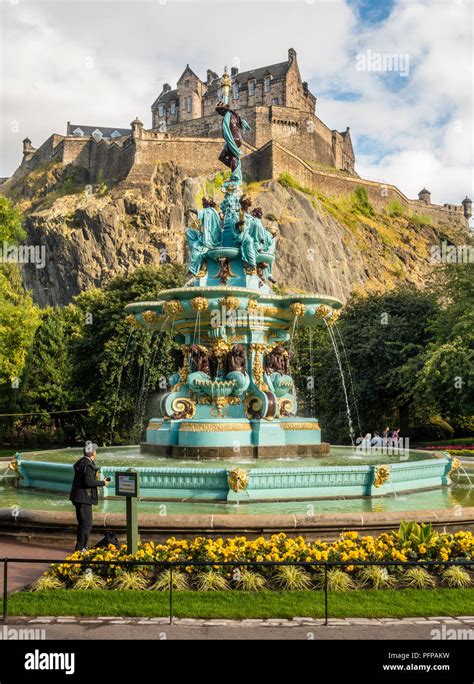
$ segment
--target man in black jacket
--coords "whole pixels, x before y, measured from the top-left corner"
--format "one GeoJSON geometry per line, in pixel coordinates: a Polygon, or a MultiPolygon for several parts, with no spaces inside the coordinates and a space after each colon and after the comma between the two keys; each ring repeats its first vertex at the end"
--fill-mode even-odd
{"type": "Polygon", "coordinates": [[[77,535],[76,551],[83,550],[87,547],[87,542],[92,529],[93,524],[92,505],[97,505],[98,501],[98,487],[108,486],[111,478],[107,478],[104,480],[99,480],[99,468],[95,465],[97,445],[88,440],[85,445],[83,457],[74,464],[74,477],[71,492],[69,497],[76,509],[76,515],[78,524],[77,535]]]}

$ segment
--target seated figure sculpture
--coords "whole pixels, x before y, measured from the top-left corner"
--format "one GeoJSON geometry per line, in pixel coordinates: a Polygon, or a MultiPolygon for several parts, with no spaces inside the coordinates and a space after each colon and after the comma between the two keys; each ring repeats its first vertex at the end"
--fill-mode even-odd
{"type": "Polygon", "coordinates": [[[189,349],[189,357],[190,373],[187,380],[189,386],[192,391],[199,393],[201,389],[200,384],[215,377],[217,366],[215,357],[205,346],[198,344],[192,344],[189,349]]]}
{"type": "MultiPolygon", "coordinates": [[[[256,246],[256,251],[259,253],[263,253],[274,256],[276,249],[276,228],[269,230],[262,223],[263,212],[260,207],[256,207],[251,213],[255,220],[254,225],[254,230],[255,234],[254,239],[256,246]]],[[[265,274],[266,278],[273,283],[277,282],[272,278],[272,262],[268,263],[263,263],[262,267],[266,269],[265,274]]]]}
{"type": "Polygon", "coordinates": [[[222,227],[221,218],[218,212],[215,208],[216,204],[213,199],[203,197],[202,202],[202,209],[198,210],[194,209],[189,209],[186,213],[187,218],[192,214],[196,215],[200,225],[197,229],[188,228],[186,231],[186,237],[190,251],[189,265],[188,266],[190,274],[197,277],[201,277],[205,274],[204,261],[205,256],[209,249],[215,248],[221,244],[222,234],[222,227]]]}
{"type": "Polygon", "coordinates": [[[274,392],[277,397],[280,397],[292,390],[293,386],[293,381],[290,375],[289,365],[291,353],[284,349],[283,345],[277,345],[264,357],[264,367],[270,389],[274,392]]]}
{"type": "Polygon", "coordinates": [[[252,204],[251,198],[247,195],[243,195],[240,200],[239,220],[235,223],[234,232],[234,236],[235,240],[240,247],[245,269],[248,275],[256,273],[256,237],[259,231],[259,226],[255,218],[250,212],[250,208],[252,204]]]}
{"type": "Polygon", "coordinates": [[[248,388],[250,380],[247,370],[247,364],[244,344],[235,344],[227,354],[225,367],[226,373],[226,380],[234,380],[234,387],[233,394],[238,396],[244,393],[248,388]]]}

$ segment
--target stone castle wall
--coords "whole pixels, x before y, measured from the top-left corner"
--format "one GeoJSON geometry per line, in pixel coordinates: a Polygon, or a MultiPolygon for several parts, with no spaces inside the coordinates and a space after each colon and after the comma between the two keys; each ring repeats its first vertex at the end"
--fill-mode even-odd
{"type": "Polygon", "coordinates": [[[348,174],[326,171],[313,168],[306,162],[291,151],[285,148],[277,142],[272,141],[257,151],[258,161],[250,165],[247,161],[247,167],[252,174],[257,173],[256,179],[278,178],[282,173],[288,173],[300,183],[310,189],[329,196],[334,196],[348,194],[354,191],[359,185],[366,189],[371,204],[379,211],[384,209],[392,200],[396,200],[408,211],[420,215],[426,215],[430,217],[437,223],[455,223],[463,226],[467,225],[462,205],[435,205],[407,198],[396,186],[354,177],[348,174]]]}
{"type": "MultiPolygon", "coordinates": [[[[261,147],[270,141],[274,140],[290,147],[296,154],[309,161],[336,168],[347,167],[352,173],[354,169],[354,160],[348,158],[348,152],[343,153],[343,138],[340,133],[331,131],[316,115],[300,109],[273,105],[257,107],[239,108],[239,114],[248,121],[252,130],[246,133],[246,140],[255,147],[261,147]]],[[[222,118],[214,112],[206,116],[173,124],[167,127],[166,132],[173,136],[180,137],[221,137],[222,118]]]]}
{"type": "MultiPolygon", "coordinates": [[[[69,164],[88,169],[90,183],[105,182],[121,182],[124,187],[140,187],[145,191],[149,190],[159,163],[173,162],[189,176],[207,175],[224,170],[218,159],[224,141],[219,137],[174,137],[151,130],[147,131],[141,127],[136,137],[122,138],[118,141],[96,140],[89,138],[53,135],[37,150],[24,161],[11,180],[15,180],[41,165],[55,158],[65,166],[69,164]]],[[[365,187],[371,204],[380,211],[395,199],[409,212],[430,216],[437,223],[453,223],[465,226],[466,222],[462,205],[435,205],[407,198],[396,186],[360,178],[347,173],[315,168],[295,152],[295,138],[298,134],[293,133],[291,151],[283,143],[273,139],[258,147],[246,142],[242,146],[242,162],[244,177],[247,181],[276,179],[283,173],[288,173],[304,186],[326,195],[333,196],[348,194],[360,186],[365,187]]],[[[278,124],[267,121],[269,135],[278,124]]],[[[311,141],[316,139],[314,133],[309,132],[311,141]]]]}

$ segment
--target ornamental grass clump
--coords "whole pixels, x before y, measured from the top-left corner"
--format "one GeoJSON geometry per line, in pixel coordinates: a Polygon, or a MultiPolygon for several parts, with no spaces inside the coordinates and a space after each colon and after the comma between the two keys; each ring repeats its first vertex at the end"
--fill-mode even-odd
{"type": "Polygon", "coordinates": [[[195,578],[195,587],[200,591],[220,591],[229,589],[228,583],[224,575],[214,570],[202,571],[197,574],[195,578]]]}
{"type": "Polygon", "coordinates": [[[407,587],[425,589],[431,588],[436,585],[434,579],[424,567],[414,566],[406,570],[401,577],[401,583],[407,587]]]}
{"type": "Polygon", "coordinates": [[[65,583],[55,576],[45,573],[30,585],[29,590],[33,592],[46,591],[61,589],[65,588],[65,583]]]}
{"type": "Polygon", "coordinates": [[[141,574],[137,572],[131,571],[124,571],[113,581],[113,588],[121,590],[146,590],[148,586],[148,583],[145,577],[141,574]]]}
{"type": "Polygon", "coordinates": [[[442,576],[442,582],[450,587],[461,588],[465,588],[471,585],[472,581],[470,576],[468,572],[462,567],[458,566],[451,566],[443,571],[442,576]]]}
{"type": "Polygon", "coordinates": [[[311,577],[303,568],[296,566],[281,566],[274,571],[273,580],[275,584],[279,589],[301,591],[310,589],[312,584],[311,577]]]}
{"type": "Polygon", "coordinates": [[[359,572],[357,578],[361,586],[364,587],[368,586],[376,589],[393,588],[397,582],[395,577],[388,572],[386,568],[379,566],[371,566],[363,569],[359,572]]]}
{"type": "Polygon", "coordinates": [[[182,591],[189,589],[189,585],[188,576],[184,572],[174,569],[173,569],[171,577],[171,569],[168,568],[158,575],[157,579],[150,587],[151,590],[160,591],[168,591],[172,580],[172,584],[173,590],[182,591]]]}
{"type": "MultiPolygon", "coordinates": [[[[327,571],[327,585],[329,591],[338,591],[342,592],[351,590],[356,588],[356,584],[353,579],[349,574],[338,568],[332,568],[327,571]]],[[[325,576],[324,572],[318,572],[315,577],[315,585],[321,588],[324,588],[325,582],[325,576]]]]}
{"type": "Polygon", "coordinates": [[[83,574],[81,574],[72,587],[77,590],[102,589],[106,588],[106,581],[98,575],[93,572],[89,567],[83,574]]]}
{"type": "Polygon", "coordinates": [[[245,568],[241,568],[236,570],[234,574],[234,580],[238,589],[251,592],[254,591],[260,591],[266,587],[266,579],[261,574],[245,568]]]}

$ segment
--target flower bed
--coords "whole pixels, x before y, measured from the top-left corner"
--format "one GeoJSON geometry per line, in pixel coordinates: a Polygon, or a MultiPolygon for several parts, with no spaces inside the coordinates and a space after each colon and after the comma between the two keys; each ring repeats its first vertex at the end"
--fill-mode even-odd
{"type": "Polygon", "coordinates": [[[438,584],[453,586],[469,586],[471,582],[470,570],[474,569],[468,562],[472,560],[474,537],[471,532],[439,533],[432,530],[431,525],[402,522],[399,530],[374,537],[370,535],[359,537],[358,531],[345,532],[334,542],[307,541],[301,536],[292,539],[283,533],[251,540],[243,536],[217,539],[198,537],[192,540],[171,538],[161,545],[151,541],[141,544],[136,554],[128,554],[125,546],[77,552],[69,556],[68,560],[112,561],[112,565],[83,567],[75,564],[55,564],[36,584],[36,589],[53,588],[105,588],[166,590],[169,586],[170,572],[162,566],[117,566],[113,561],[130,561],[183,562],[183,567],[173,569],[173,586],[177,589],[219,590],[233,588],[248,590],[267,589],[306,589],[322,587],[322,567],[312,566],[306,568],[288,567],[284,568],[247,566],[238,568],[221,567],[217,563],[233,562],[254,563],[269,561],[297,561],[311,563],[329,561],[340,561],[348,564],[343,568],[330,568],[330,589],[350,589],[362,586],[391,587],[396,585],[429,588],[438,584]],[[351,565],[351,561],[417,561],[421,564],[411,568],[373,566],[369,568],[351,565]],[[462,560],[468,564],[465,568],[422,567],[424,561],[445,561],[462,560]],[[209,566],[193,567],[187,563],[209,561],[209,566]]]}

